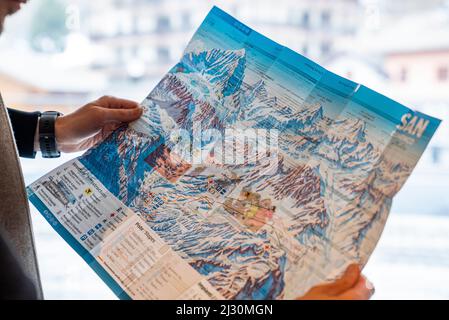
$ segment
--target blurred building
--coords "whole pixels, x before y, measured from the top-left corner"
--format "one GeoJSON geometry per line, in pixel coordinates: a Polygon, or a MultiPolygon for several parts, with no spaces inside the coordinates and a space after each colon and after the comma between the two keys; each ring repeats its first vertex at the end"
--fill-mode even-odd
{"type": "Polygon", "coordinates": [[[378,2],[380,6],[382,11],[388,15],[397,17],[412,12],[420,12],[440,6],[444,6],[448,4],[448,0],[403,0],[399,1],[385,0],[371,0],[371,2],[378,2]]]}
{"type": "Polygon", "coordinates": [[[411,15],[397,23],[389,34],[385,34],[382,40],[385,44],[384,49],[385,69],[391,80],[392,89],[401,95],[408,95],[415,101],[419,102],[423,101],[432,102],[444,101],[449,102],[449,10],[444,11],[433,11],[411,15]]]}
{"type": "Polygon", "coordinates": [[[273,39],[315,60],[322,61],[337,52],[335,44],[345,39],[353,38],[362,24],[363,12],[363,7],[358,0],[305,0],[301,1],[291,0],[260,0],[256,2],[249,0],[235,1],[229,9],[233,14],[251,27],[273,39]]]}
{"type": "Polygon", "coordinates": [[[319,61],[335,53],[335,43],[342,38],[353,37],[359,26],[362,7],[357,0],[276,0],[205,1],[201,0],[186,1],[180,0],[113,0],[91,1],[84,0],[80,2],[83,30],[95,44],[104,48],[92,64],[93,68],[104,71],[114,80],[123,80],[147,78],[160,78],[181,55],[189,39],[214,4],[229,12],[256,30],[289,47],[319,61]]]}
{"type": "Polygon", "coordinates": [[[172,0],[168,1],[156,0],[104,0],[100,1],[83,1],[81,15],[83,32],[87,33],[92,42],[103,48],[93,61],[92,68],[106,72],[114,80],[121,80],[138,79],[144,77],[160,76],[167,72],[173,61],[179,58],[191,34],[196,23],[201,20],[201,15],[206,12],[209,6],[206,1],[193,1],[172,0]]]}
{"type": "Polygon", "coordinates": [[[444,100],[449,101],[449,41],[447,47],[439,47],[417,48],[406,51],[401,50],[388,52],[385,57],[385,68],[390,77],[393,88],[398,94],[405,95],[411,95],[415,100],[422,101],[440,101],[444,100]]]}
{"type": "Polygon", "coordinates": [[[374,38],[373,43],[382,48],[385,71],[389,77],[388,94],[411,107],[439,118],[443,120],[443,125],[439,128],[423,161],[435,170],[445,170],[446,173],[449,168],[449,127],[446,123],[449,119],[449,8],[440,7],[443,9],[425,10],[409,14],[387,26],[389,31],[384,30],[378,37],[374,38]]]}
{"type": "Polygon", "coordinates": [[[106,86],[106,78],[102,75],[88,69],[72,68],[68,68],[60,65],[57,58],[44,55],[37,55],[24,52],[0,52],[0,61],[7,61],[7,63],[0,63],[0,86],[5,104],[10,107],[25,110],[56,110],[65,113],[70,111],[84,104],[92,98],[92,93],[97,92],[101,92],[106,86]]]}

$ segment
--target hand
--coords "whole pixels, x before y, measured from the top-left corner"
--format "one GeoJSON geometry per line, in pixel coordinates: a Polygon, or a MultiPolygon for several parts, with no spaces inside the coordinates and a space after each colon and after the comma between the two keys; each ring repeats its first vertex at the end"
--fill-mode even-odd
{"type": "Polygon", "coordinates": [[[374,293],[374,286],[361,274],[359,266],[355,264],[351,264],[346,270],[340,278],[331,283],[316,286],[312,288],[302,297],[298,298],[298,300],[368,300],[374,293]]]}
{"type": "Polygon", "coordinates": [[[70,114],[58,117],[55,124],[55,133],[58,149],[63,152],[75,152],[85,150],[92,147],[98,142],[104,139],[115,130],[121,126],[137,119],[142,115],[142,109],[138,103],[128,100],[105,96],[82,107],[70,114]]]}

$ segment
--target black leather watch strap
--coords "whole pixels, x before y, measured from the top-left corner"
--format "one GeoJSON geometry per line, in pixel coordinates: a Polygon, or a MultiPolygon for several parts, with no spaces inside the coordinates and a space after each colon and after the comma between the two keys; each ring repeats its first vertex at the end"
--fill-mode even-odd
{"type": "Polygon", "coordinates": [[[55,111],[46,111],[41,114],[39,121],[39,142],[42,155],[43,158],[55,158],[60,157],[60,153],[57,149],[57,146],[55,132],[55,124],[56,120],[61,114],[55,111]]]}

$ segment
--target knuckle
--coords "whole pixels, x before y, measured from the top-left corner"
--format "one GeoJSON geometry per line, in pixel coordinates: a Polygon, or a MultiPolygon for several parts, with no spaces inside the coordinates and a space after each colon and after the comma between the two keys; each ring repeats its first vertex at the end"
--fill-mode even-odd
{"type": "Polygon", "coordinates": [[[106,100],[109,100],[113,98],[112,96],[108,95],[104,95],[98,100],[104,100],[102,101],[106,100]]]}
{"type": "Polygon", "coordinates": [[[92,110],[94,117],[98,120],[100,120],[104,118],[105,117],[105,113],[104,109],[96,106],[92,108],[92,110]]]}

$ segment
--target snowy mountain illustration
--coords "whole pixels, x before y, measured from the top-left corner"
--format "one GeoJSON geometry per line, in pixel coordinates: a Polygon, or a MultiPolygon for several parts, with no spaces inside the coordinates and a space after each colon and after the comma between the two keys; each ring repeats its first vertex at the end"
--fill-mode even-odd
{"type": "Polygon", "coordinates": [[[186,53],[181,60],[161,81],[145,100],[145,121],[114,133],[102,143],[84,155],[80,160],[112,193],[146,220],[149,226],[213,285],[225,298],[258,299],[272,299],[282,297],[287,285],[283,279],[292,266],[289,260],[292,254],[277,237],[292,237],[303,259],[307,259],[307,254],[321,252],[329,258],[330,248],[362,262],[376,241],[364,241],[388,213],[392,196],[398,191],[411,169],[399,162],[389,162],[368,137],[366,125],[362,120],[346,118],[330,119],[321,103],[287,105],[270,92],[270,87],[262,79],[254,83],[245,83],[246,50],[213,50],[186,53]],[[218,165],[212,170],[199,166],[173,164],[168,159],[171,149],[165,144],[170,132],[176,127],[191,130],[195,123],[201,123],[202,128],[213,128],[221,131],[230,126],[279,131],[279,147],[275,172],[269,172],[273,162],[261,161],[236,165],[218,165]],[[167,170],[172,167],[182,171],[168,177],[167,170]],[[273,222],[281,220],[284,227],[273,227],[273,222]],[[219,192],[211,192],[211,185],[218,187],[219,192]]]}
{"type": "Polygon", "coordinates": [[[193,73],[200,73],[214,89],[218,96],[222,96],[225,97],[234,94],[240,87],[243,80],[246,64],[246,57],[244,49],[238,50],[227,50],[211,49],[213,50],[196,53],[189,53],[183,56],[180,63],[173,68],[175,72],[191,75],[193,73]]]}
{"type": "Polygon", "coordinates": [[[81,163],[89,169],[119,200],[128,205],[137,196],[140,186],[143,181],[144,173],[152,168],[145,165],[143,159],[149,154],[154,143],[157,143],[159,137],[151,137],[135,131],[131,129],[124,130],[123,128],[116,131],[112,134],[102,143],[91,149],[80,158],[81,163]]]}

